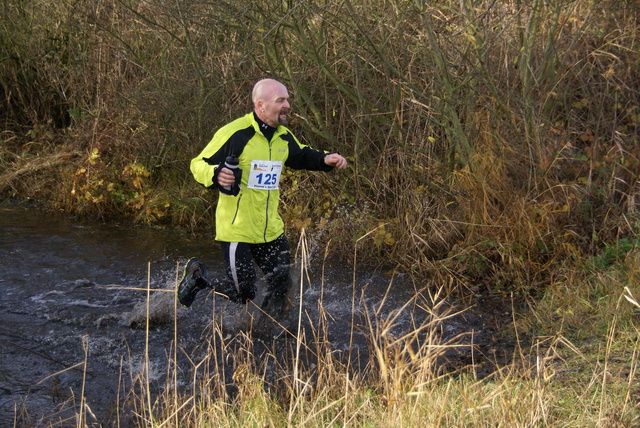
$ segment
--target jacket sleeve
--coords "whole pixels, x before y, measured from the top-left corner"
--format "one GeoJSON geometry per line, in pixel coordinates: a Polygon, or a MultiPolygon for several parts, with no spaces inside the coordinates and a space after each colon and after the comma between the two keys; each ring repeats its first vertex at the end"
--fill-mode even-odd
{"type": "Polygon", "coordinates": [[[219,188],[216,178],[218,172],[227,157],[232,153],[239,157],[242,153],[248,141],[252,138],[255,133],[254,128],[246,122],[246,116],[233,122],[219,129],[214,135],[212,139],[200,154],[191,161],[190,166],[191,171],[196,181],[208,188],[219,188]]]}
{"type": "Polygon", "coordinates": [[[215,173],[226,157],[225,152],[226,139],[217,133],[199,155],[191,160],[190,169],[195,180],[202,185],[208,188],[217,187],[217,184],[214,180],[215,173]]]}
{"type": "Polygon", "coordinates": [[[294,135],[289,132],[281,137],[281,138],[288,142],[289,155],[285,165],[293,169],[302,169],[320,171],[330,171],[334,168],[324,163],[324,159],[328,152],[324,152],[313,149],[306,145],[301,144],[294,135]]]}

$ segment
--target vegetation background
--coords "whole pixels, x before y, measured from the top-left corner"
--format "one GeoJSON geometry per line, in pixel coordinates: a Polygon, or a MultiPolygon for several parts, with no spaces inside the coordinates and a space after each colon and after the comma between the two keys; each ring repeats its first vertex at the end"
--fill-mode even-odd
{"type": "MultiPolygon", "coordinates": [[[[622,324],[629,364],[637,363],[638,333],[634,306],[619,303],[625,286],[631,295],[638,295],[640,208],[640,3],[630,0],[522,0],[400,1],[306,0],[222,1],[139,0],[2,0],[0,36],[0,193],[4,199],[34,200],[69,215],[183,228],[195,234],[212,229],[216,195],[194,184],[187,165],[222,124],[250,110],[250,89],[256,80],[269,75],[287,84],[293,99],[292,131],[312,147],[341,152],[350,162],[347,172],[328,174],[286,173],[282,213],[293,237],[303,228],[318,241],[331,241],[331,258],[353,261],[356,247],[359,263],[408,271],[419,281],[465,295],[485,293],[526,298],[533,311],[523,328],[535,334],[566,335],[577,341],[595,333],[610,346],[611,313],[617,313],[616,332],[622,324]]],[[[638,383],[627,382],[624,410],[614,419],[625,426],[633,421],[630,403],[638,399],[638,383]]],[[[611,422],[599,406],[597,424],[611,422]]]]}

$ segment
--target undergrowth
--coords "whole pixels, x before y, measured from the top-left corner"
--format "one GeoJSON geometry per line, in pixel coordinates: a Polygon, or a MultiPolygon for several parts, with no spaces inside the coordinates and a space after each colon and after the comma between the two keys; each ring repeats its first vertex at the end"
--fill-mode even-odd
{"type": "Polygon", "coordinates": [[[341,259],[349,259],[355,242],[361,242],[361,262],[404,268],[420,277],[434,276],[434,264],[459,273],[461,285],[524,292],[549,284],[560,259],[593,255],[622,238],[636,239],[638,184],[640,166],[637,31],[638,9],[616,1],[574,2],[378,2],[364,8],[356,3],[227,2],[221,7],[195,3],[109,1],[79,5],[66,0],[4,4],[1,45],[2,135],[0,191],[4,197],[45,202],[49,208],[80,216],[180,227],[195,233],[212,226],[216,195],[199,187],[189,175],[188,163],[205,145],[219,126],[249,110],[252,83],[267,74],[281,80],[289,87],[294,107],[291,128],[305,142],[316,148],[342,152],[349,160],[349,170],[329,175],[289,172],[283,179],[283,215],[294,238],[302,225],[321,240],[331,239],[341,259]]]}
{"type": "MultiPolygon", "coordinates": [[[[250,88],[260,77],[271,76],[285,82],[292,96],[292,130],[304,142],[318,149],[337,151],[349,158],[348,170],[329,174],[286,172],[281,210],[293,243],[304,232],[338,263],[405,271],[422,284],[465,299],[487,294],[526,302],[532,310],[518,319],[515,328],[534,339],[516,360],[485,380],[475,379],[472,372],[446,376],[433,372],[434,350],[422,355],[401,354],[400,365],[381,378],[378,360],[366,376],[354,377],[326,348],[328,381],[306,390],[304,374],[293,378],[287,365],[278,398],[269,393],[250,354],[251,340],[243,337],[237,360],[245,358],[246,376],[236,379],[243,400],[228,404],[224,393],[183,395],[170,383],[157,403],[140,388],[136,413],[142,426],[292,425],[429,426],[637,426],[637,331],[638,261],[640,146],[640,118],[638,8],[632,1],[465,1],[303,2],[274,1],[225,3],[110,0],[89,3],[55,0],[46,2],[3,2],[0,32],[0,196],[9,199],[39,201],[49,209],[77,216],[182,228],[194,234],[214,227],[215,194],[194,184],[187,165],[222,124],[250,110],[250,88]],[[402,369],[407,362],[417,383],[407,385],[402,369]]],[[[386,337],[371,331],[385,354],[386,337]]]]}

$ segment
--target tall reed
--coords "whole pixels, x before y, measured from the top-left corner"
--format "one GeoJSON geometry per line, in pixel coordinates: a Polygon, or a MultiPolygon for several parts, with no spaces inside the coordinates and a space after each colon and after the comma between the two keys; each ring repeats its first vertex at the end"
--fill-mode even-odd
{"type": "MultiPolygon", "coordinates": [[[[356,307],[364,316],[364,330],[368,338],[369,362],[365,367],[358,367],[331,347],[330,336],[323,323],[330,316],[319,301],[320,312],[317,320],[311,320],[312,331],[301,334],[300,326],[285,333],[294,339],[288,352],[269,347],[260,359],[254,347],[264,345],[248,330],[223,338],[219,317],[212,315],[212,323],[198,360],[190,360],[186,369],[192,372],[190,384],[186,388],[176,383],[175,372],[185,370],[174,360],[169,360],[165,387],[149,402],[146,393],[132,396],[133,409],[137,409],[139,426],[292,426],[407,426],[418,424],[431,427],[458,426],[631,426],[636,421],[633,398],[638,360],[638,347],[630,341],[616,339],[622,332],[616,318],[609,322],[606,346],[594,355],[586,355],[559,330],[555,336],[540,337],[530,345],[520,341],[511,363],[500,365],[488,377],[480,379],[474,375],[477,366],[486,362],[480,356],[470,367],[459,367],[452,371],[443,370],[443,356],[460,345],[461,336],[445,342],[440,339],[440,330],[454,314],[442,309],[446,295],[423,290],[412,300],[384,315],[387,296],[383,296],[377,307],[356,307]],[[399,325],[398,315],[412,305],[430,312],[424,323],[415,322],[411,326],[399,325]],[[618,379],[610,360],[622,350],[628,352],[628,377],[618,379]],[[234,361],[232,376],[227,378],[219,354],[234,361]],[[307,364],[301,358],[301,348],[312,353],[314,364],[307,364]],[[568,381],[578,362],[585,375],[568,381]],[[224,386],[230,384],[236,389],[232,396],[224,386]]],[[[638,304],[628,288],[623,296],[632,304],[638,304]]],[[[149,379],[139,378],[141,392],[148,388],[149,379]]],[[[625,299],[618,298],[618,312],[625,299]]],[[[309,278],[310,272],[303,272],[302,278],[309,278]]],[[[518,329],[518,321],[514,318],[514,328],[518,329]]]]}

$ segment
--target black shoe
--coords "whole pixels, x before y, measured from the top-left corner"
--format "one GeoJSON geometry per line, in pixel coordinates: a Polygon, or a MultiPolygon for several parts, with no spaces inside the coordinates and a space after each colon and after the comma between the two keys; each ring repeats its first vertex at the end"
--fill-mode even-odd
{"type": "Polygon", "coordinates": [[[190,258],[186,264],[184,269],[183,274],[178,286],[178,301],[185,307],[189,307],[193,302],[198,292],[202,289],[210,286],[206,278],[206,267],[196,258],[190,258]]]}

